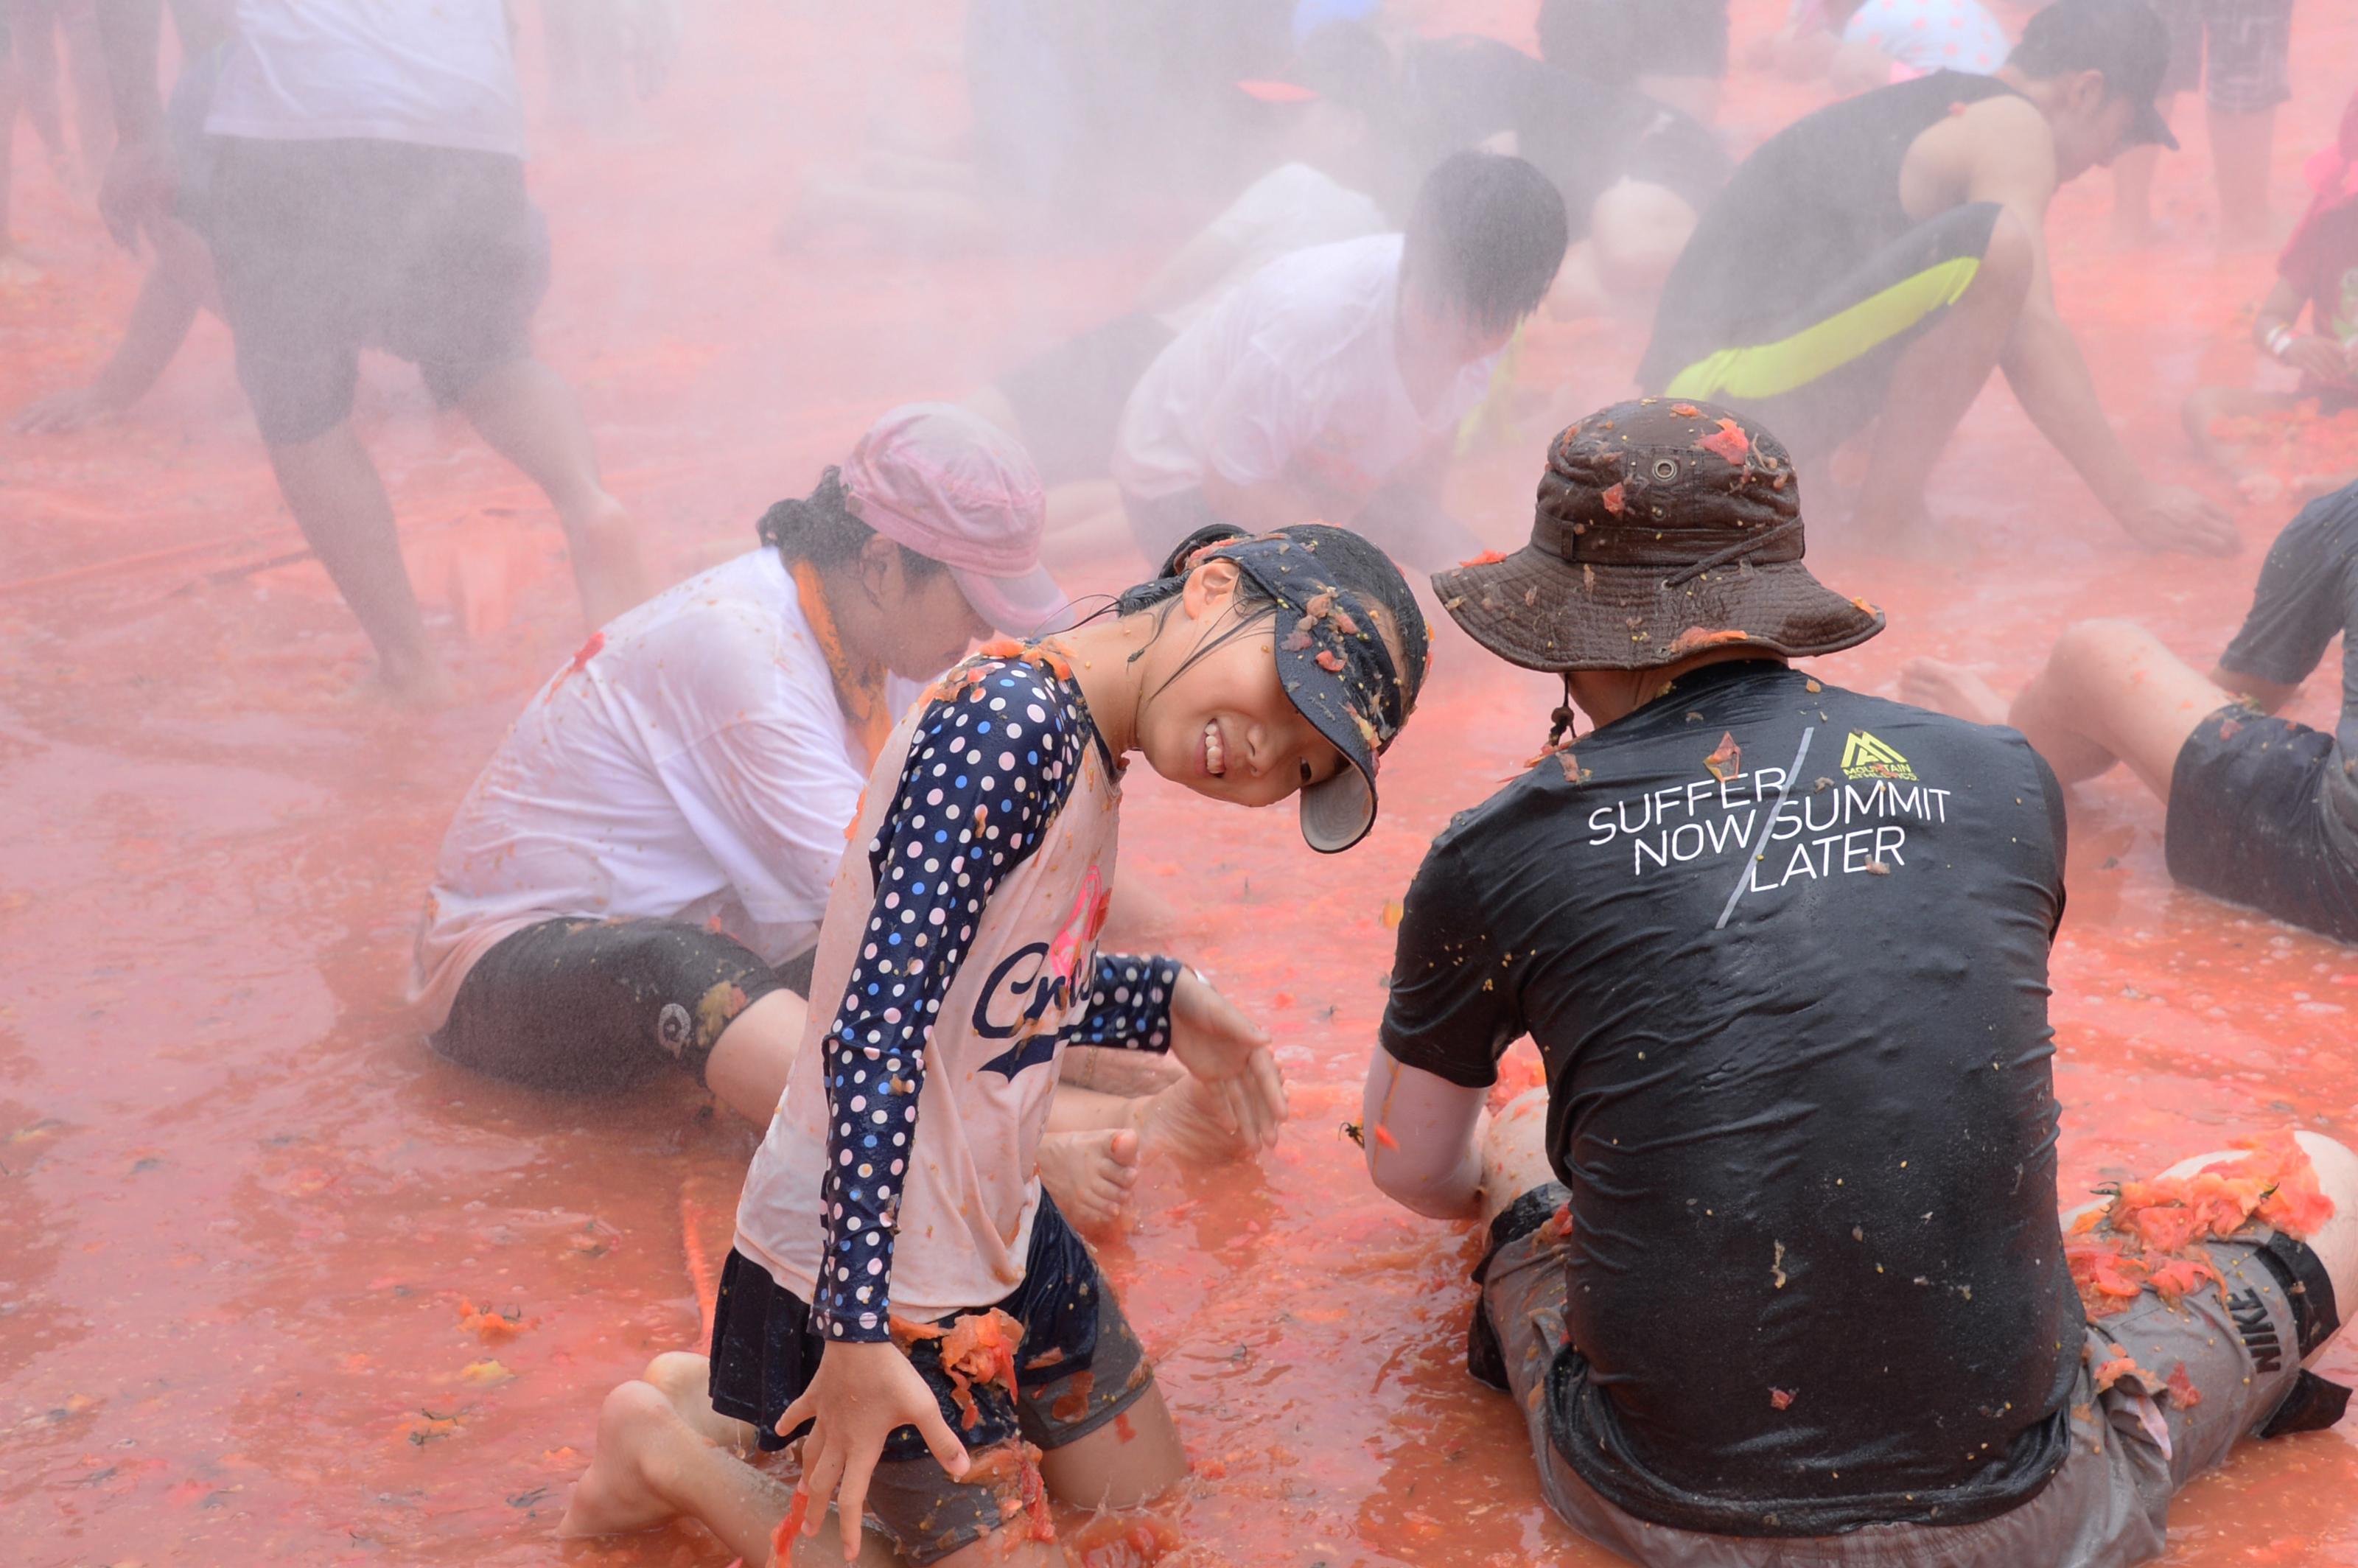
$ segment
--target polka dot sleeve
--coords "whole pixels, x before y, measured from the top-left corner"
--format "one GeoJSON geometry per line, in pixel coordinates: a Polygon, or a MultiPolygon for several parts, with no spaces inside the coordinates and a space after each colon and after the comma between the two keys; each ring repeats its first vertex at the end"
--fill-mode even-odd
{"type": "Polygon", "coordinates": [[[1163,1052],[1169,1048],[1171,1002],[1183,965],[1167,956],[1098,955],[1088,1010],[1072,1044],[1163,1052]]]}
{"type": "Polygon", "coordinates": [[[864,942],[822,1049],[830,1127],[822,1201],[827,1246],[812,1307],[829,1337],[858,1342],[889,1339],[889,1284],[903,1173],[914,1152],[919,1095],[938,1011],[996,886],[1028,857],[1068,795],[1091,730],[1073,692],[1028,665],[987,663],[967,667],[918,720],[892,809],[868,849],[876,890],[864,942]]]}

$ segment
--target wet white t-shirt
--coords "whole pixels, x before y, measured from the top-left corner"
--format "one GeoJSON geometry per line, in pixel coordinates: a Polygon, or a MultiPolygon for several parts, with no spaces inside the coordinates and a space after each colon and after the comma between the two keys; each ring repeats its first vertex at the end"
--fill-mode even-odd
{"type": "Polygon", "coordinates": [[[1412,402],[1400,373],[1395,339],[1402,241],[1395,232],[1316,247],[1272,261],[1164,348],[1132,393],[1120,423],[1112,474],[1127,495],[1152,501],[1199,487],[1208,471],[1241,487],[1306,477],[1355,506],[1419,459],[1485,396],[1496,354],[1466,364],[1432,406],[1421,412],[1412,402]]]}
{"type": "Polygon", "coordinates": [[[212,135],[266,140],[356,139],[525,156],[524,114],[503,0],[235,0],[232,34],[205,127],[212,135]]]}
{"type": "Polygon", "coordinates": [[[1255,181],[1204,231],[1204,234],[1235,251],[1237,259],[1216,283],[1194,298],[1158,316],[1174,334],[1184,330],[1274,260],[1296,251],[1384,232],[1391,226],[1372,198],[1342,185],[1311,165],[1293,163],[1278,167],[1255,181]]]}
{"type": "MultiPolygon", "coordinates": [[[[681,584],[614,621],[532,698],[464,799],[445,838],[416,944],[411,991],[429,1029],[440,1027],[467,970],[497,941],[523,927],[557,917],[666,918],[712,925],[775,964],[814,945],[870,766],[839,706],[829,668],[803,613],[794,579],[774,549],[759,548],[681,584]]],[[[919,687],[893,677],[886,694],[896,711],[914,701],[919,687]]]]}

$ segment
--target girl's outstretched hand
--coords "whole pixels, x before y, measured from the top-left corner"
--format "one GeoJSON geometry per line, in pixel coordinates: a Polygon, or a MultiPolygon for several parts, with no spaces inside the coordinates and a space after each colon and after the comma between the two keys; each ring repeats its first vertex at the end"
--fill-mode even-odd
{"type": "Polygon", "coordinates": [[[1270,1047],[1270,1036],[1191,969],[1183,969],[1171,1002],[1172,1055],[1198,1079],[1217,1093],[1232,1124],[1248,1147],[1257,1150],[1273,1147],[1288,1112],[1283,1079],[1270,1047]]]}
{"type": "Polygon", "coordinates": [[[781,1416],[775,1430],[784,1436],[807,1419],[815,1422],[803,1442],[804,1535],[817,1536],[831,1499],[838,1513],[846,1561],[858,1557],[866,1491],[886,1439],[898,1426],[913,1425],[953,1479],[964,1476],[969,1465],[967,1452],[944,1418],[933,1392],[906,1356],[891,1342],[833,1341],[827,1345],[814,1379],[781,1416]]]}

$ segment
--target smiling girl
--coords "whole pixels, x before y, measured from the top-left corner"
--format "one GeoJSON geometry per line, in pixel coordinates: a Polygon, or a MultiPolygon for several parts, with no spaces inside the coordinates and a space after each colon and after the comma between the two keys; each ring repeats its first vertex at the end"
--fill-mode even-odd
{"type": "Polygon", "coordinates": [[[1251,538],[1215,527],[1183,543],[1160,577],[1120,596],[1111,614],[1039,645],[995,644],[941,681],[884,746],[824,922],[813,994],[841,999],[805,1045],[747,1181],[715,1314],[712,1357],[665,1357],[607,1400],[594,1463],[576,1489],[562,1529],[576,1535],[638,1529],[688,1513],[758,1563],[791,1508],[815,1535],[834,1501],[846,1557],[860,1550],[861,1519],[910,1563],[1055,1563],[1041,1491],[1083,1508],[1134,1506],[1182,1477],[1185,1460],[1151,1370],[1108,1285],[1037,1180],[1038,1148],[1064,1046],[1126,1042],[1172,1054],[1214,1095],[1248,1143],[1269,1148],[1285,1114],[1284,1088],[1265,1035],[1195,974],[1170,959],[1096,952],[1114,863],[1120,774],[1133,752],[1162,775],[1217,801],[1260,807],[1300,792],[1303,838],[1322,852],[1348,849],[1373,825],[1377,761],[1411,710],[1428,661],[1425,622],[1391,561],[1350,532],[1309,524],[1251,538]],[[776,1448],[803,1436],[804,1484],[795,1497],[723,1449],[776,1448]]]}

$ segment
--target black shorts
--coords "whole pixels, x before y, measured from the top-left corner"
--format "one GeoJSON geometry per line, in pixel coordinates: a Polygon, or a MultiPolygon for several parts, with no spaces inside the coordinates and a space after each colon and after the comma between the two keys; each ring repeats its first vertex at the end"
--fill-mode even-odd
{"type": "MultiPolygon", "coordinates": [[[[1023,1282],[995,1306],[1022,1324],[1014,1398],[995,1383],[970,1386],[971,1414],[942,1366],[938,1342],[920,1341],[909,1357],[934,1392],[945,1419],[973,1454],[1021,1441],[1052,1452],[1116,1421],[1152,1386],[1152,1368],[1088,1250],[1044,1192],[1034,1219],[1023,1282]]],[[[708,1393],[717,1412],[752,1424],[763,1450],[780,1450],[808,1429],[806,1424],[782,1437],[774,1425],[815,1376],[827,1342],[810,1322],[810,1307],[752,1259],[733,1249],[725,1265],[715,1306],[708,1393]]],[[[957,1483],[934,1460],[914,1427],[902,1427],[889,1437],[868,1494],[867,1510],[907,1563],[929,1564],[1007,1523],[1003,1486],[957,1483]]],[[[935,1320],[946,1326],[963,1314],[935,1320]]]]}
{"type": "Polygon", "coordinates": [[[2234,704],[2205,717],[2181,749],[2174,766],[2165,828],[2165,853],[2170,875],[2183,885],[2345,942],[2358,943],[2358,860],[2337,837],[2323,793],[2328,770],[2339,764],[2333,736],[2234,704]]]}
{"type": "Polygon", "coordinates": [[[1134,311],[1071,339],[1001,377],[996,384],[1017,414],[1023,441],[1045,486],[1108,476],[1120,420],[1130,393],[1174,334],[1157,317],[1134,311]]]}
{"type": "Polygon", "coordinates": [[[265,440],[277,446],[306,442],[336,427],[350,412],[361,350],[380,349],[416,363],[438,404],[454,404],[487,372],[529,355],[531,320],[547,284],[548,243],[545,224],[526,198],[522,160],[503,155],[368,140],[274,141],[221,136],[208,195],[206,222],[225,318],[233,330],[238,373],[265,440]]]}
{"type": "Polygon", "coordinates": [[[1723,344],[1695,357],[1660,390],[1663,395],[1713,401],[1737,407],[1761,420],[1798,457],[1821,459],[1869,424],[1883,406],[1898,360],[1914,341],[1941,319],[1975,280],[2002,209],[1992,201],[1963,204],[1929,219],[1827,285],[1817,297],[1777,318],[1748,342],[1723,344]]]}
{"type": "Polygon", "coordinates": [[[2289,23],[2294,0],[2158,0],[2155,7],[2169,26],[2173,49],[2160,92],[2169,95],[2205,85],[2210,105],[2227,113],[2256,113],[2289,101],[2289,23]]]}
{"type": "Polygon", "coordinates": [[[511,934],[486,951],[460,983],[447,1023],[430,1038],[436,1052],[460,1065],[527,1087],[602,1093],[632,1087],[668,1068],[685,1068],[702,1084],[707,1059],[725,1027],[755,1000],[782,988],[807,995],[811,980],[807,958],[774,968],[735,940],[701,925],[667,920],[551,919],[511,934]]]}

